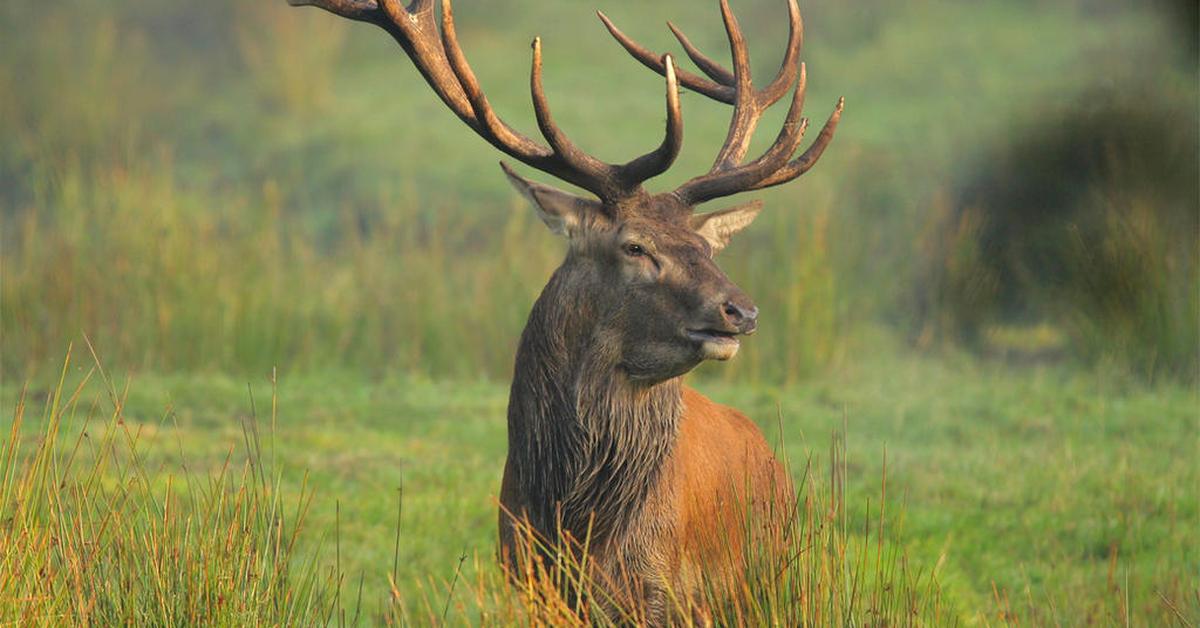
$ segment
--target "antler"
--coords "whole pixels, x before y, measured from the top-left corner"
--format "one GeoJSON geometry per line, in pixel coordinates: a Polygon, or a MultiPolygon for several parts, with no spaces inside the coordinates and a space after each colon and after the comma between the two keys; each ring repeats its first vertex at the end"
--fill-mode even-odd
{"type": "MultiPolygon", "coordinates": [[[[688,55],[708,78],[675,69],[679,83],[712,99],[735,106],[727,137],[710,171],[683,184],[673,193],[689,206],[724,196],[786,183],[807,172],[818,160],[832,139],[844,106],[844,99],[840,99],[815,142],[798,158],[791,160],[801,142],[809,121],[800,117],[806,90],[806,73],[804,64],[798,62],[803,36],[803,26],[796,0],[788,0],[790,24],[789,43],[779,71],[770,84],[760,91],[753,87],[746,44],[739,25],[726,0],[720,0],[720,7],[732,53],[733,71],[728,70],[698,50],[680,29],[668,24],[688,55]],[[781,98],[794,83],[796,87],[783,127],[772,146],[761,157],[742,165],[754,131],[763,112],[781,98]]],[[[673,71],[661,57],[627,37],[602,13],[597,14],[613,36],[633,57],[655,71],[665,75],[673,71]]]]}
{"type": "Polygon", "coordinates": [[[414,0],[407,8],[398,0],[287,0],[291,6],[315,6],[345,18],[373,24],[386,30],[400,45],[441,100],[475,132],[504,153],[532,167],[590,191],[608,203],[639,194],[643,181],[667,171],[681,149],[683,125],[675,69],[670,55],[657,60],[666,79],[667,120],[665,138],[658,148],[624,164],[616,165],[603,162],[579,149],[554,123],[542,86],[541,39],[533,39],[531,89],[537,123],[549,147],[516,131],[494,112],[458,43],[450,0],[442,0],[440,34],[432,0],[414,0]]]}

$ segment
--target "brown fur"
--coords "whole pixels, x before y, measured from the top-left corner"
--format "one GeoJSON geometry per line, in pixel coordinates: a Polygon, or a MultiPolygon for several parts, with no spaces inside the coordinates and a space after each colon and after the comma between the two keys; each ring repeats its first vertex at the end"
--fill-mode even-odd
{"type": "MultiPolygon", "coordinates": [[[[773,455],[758,427],[739,411],[713,402],[691,388],[685,387],[683,393],[685,411],[672,461],[671,472],[665,480],[680,488],[676,494],[677,535],[684,554],[685,572],[689,566],[696,573],[713,573],[729,570],[728,576],[735,577],[743,567],[742,544],[754,535],[749,525],[764,527],[779,526],[792,507],[792,483],[784,468],[773,455]],[[755,516],[755,521],[743,521],[747,511],[755,516]]],[[[689,584],[699,584],[692,577],[689,584]]]]}
{"type": "Polygon", "coordinates": [[[760,529],[779,529],[780,518],[792,509],[791,483],[757,427],[738,411],[715,403],[682,384],[682,374],[700,361],[700,357],[653,352],[633,360],[640,372],[665,372],[662,378],[631,376],[625,338],[635,329],[655,327],[640,308],[662,297],[660,317],[670,330],[718,309],[714,304],[741,294],[709,260],[706,249],[687,228],[668,222],[630,219],[617,226],[600,219],[589,224],[586,234],[573,239],[570,253],[535,305],[519,347],[509,404],[509,452],[501,488],[500,551],[508,563],[521,554],[516,526],[523,521],[552,545],[568,537],[589,545],[594,577],[618,603],[641,608],[651,621],[665,621],[670,609],[705,586],[734,587],[743,569],[743,544],[761,542],[760,529]],[[638,237],[664,258],[650,294],[627,300],[624,294],[633,288],[603,278],[629,274],[629,264],[608,254],[613,238],[638,228],[638,237]],[[688,298],[665,297],[682,290],[688,298]]]}

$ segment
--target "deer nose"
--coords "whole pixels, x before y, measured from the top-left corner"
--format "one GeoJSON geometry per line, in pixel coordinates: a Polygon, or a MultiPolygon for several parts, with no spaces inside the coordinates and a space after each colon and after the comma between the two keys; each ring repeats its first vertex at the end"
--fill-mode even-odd
{"type": "Polygon", "coordinates": [[[721,310],[724,320],[738,330],[738,332],[745,334],[752,334],[756,329],[757,325],[756,321],[759,312],[757,307],[749,304],[741,304],[733,300],[729,300],[722,305],[721,310]]]}

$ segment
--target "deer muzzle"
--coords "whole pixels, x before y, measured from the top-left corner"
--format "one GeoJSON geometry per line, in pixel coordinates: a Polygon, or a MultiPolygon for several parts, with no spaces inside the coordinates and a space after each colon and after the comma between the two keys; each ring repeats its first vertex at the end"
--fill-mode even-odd
{"type": "Polygon", "coordinates": [[[739,336],[753,334],[757,328],[758,308],[746,297],[739,293],[722,301],[716,309],[719,313],[719,319],[710,324],[694,326],[686,330],[686,334],[689,339],[699,344],[702,358],[722,361],[730,359],[735,356],[740,346],[739,336]]]}

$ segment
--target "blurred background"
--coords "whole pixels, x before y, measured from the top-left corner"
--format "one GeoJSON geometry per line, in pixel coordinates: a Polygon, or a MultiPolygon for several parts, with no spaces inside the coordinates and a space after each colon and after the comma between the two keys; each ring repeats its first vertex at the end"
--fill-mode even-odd
{"type": "MultiPolygon", "coordinates": [[[[436,376],[505,378],[528,308],[565,248],[545,231],[502,179],[498,156],[442,106],[387,35],[310,9],[289,11],[272,2],[63,1],[3,7],[0,77],[0,209],[3,213],[3,371],[13,377],[58,361],[66,343],[85,330],[111,364],[136,369],[256,372],[336,367],[371,373],[396,370],[436,376]]],[[[1099,1],[929,2],[805,2],[810,117],[822,121],[842,94],[848,107],[835,144],[819,166],[796,183],[762,194],[768,210],[720,259],[765,312],[762,334],[720,377],[792,381],[878,345],[880,328],[916,351],[956,347],[1002,359],[1111,363],[1143,377],[1196,378],[1198,344],[1196,3],[1099,1]]],[[[460,10],[461,38],[495,107],[511,123],[536,135],[528,94],[528,42],[535,33],[545,38],[547,91],[560,124],[582,147],[615,162],[656,145],[662,125],[661,81],[613,43],[593,15],[594,3],[505,0],[460,10]]],[[[609,3],[600,6],[631,35],[655,49],[677,51],[663,21],[673,19],[712,55],[728,55],[717,11],[703,2],[609,3]]],[[[723,138],[730,108],[685,93],[686,139],[682,158],[651,190],[666,190],[707,168],[723,138]]],[[[739,8],[758,77],[772,76],[787,37],[779,1],[745,0],[739,8]]],[[[770,143],[783,111],[764,121],[756,147],[770,143]]]]}
{"type": "MultiPolygon", "coordinates": [[[[1009,619],[1009,591],[1046,622],[1171,612],[1160,599],[1186,600],[1195,614],[1196,422],[1200,312],[1197,2],[1170,0],[803,1],[809,116],[822,123],[840,95],[848,103],[836,138],[818,166],[793,184],[761,193],[767,209],[717,260],[760,306],[762,326],[734,362],[701,368],[699,386],[770,426],[781,413],[797,460],[824,444],[829,425],[850,425],[851,495],[870,499],[888,469],[888,501],[903,500],[913,555],[934,569],[965,616],[1009,619]]],[[[260,387],[277,367],[291,423],[279,431],[288,465],[313,469],[316,486],[341,498],[346,561],[368,571],[391,561],[389,529],[400,467],[409,468],[411,513],[405,574],[447,574],[464,546],[488,554],[494,527],[493,495],[504,453],[504,402],[515,346],[531,304],[566,250],[503,179],[495,152],[445,109],[392,40],[376,28],[267,0],[58,0],[0,5],[0,391],[9,408],[23,383],[47,381],[85,334],[109,372],[140,376],[124,408],[150,425],[173,418],[194,456],[216,461],[240,433],[230,419],[245,408],[246,380],[260,387]]],[[[728,58],[716,1],[458,0],[459,38],[494,107],[512,126],[537,135],[528,92],[529,41],[543,37],[546,88],[556,119],[578,145],[608,161],[622,161],[658,145],[663,121],[662,81],[613,43],[593,13],[599,7],[630,35],[655,50],[681,52],[663,23],[670,18],[715,58],[728,58]]],[[[729,107],[684,93],[685,143],[676,167],[647,187],[665,191],[708,168],[727,130],[729,107]]],[[[735,0],[758,78],[773,76],[787,38],[783,0],[735,0]]],[[[766,148],[784,115],[767,115],[754,146],[766,148]]],[[[328,501],[315,517],[318,527],[334,520],[328,501]]]]}

